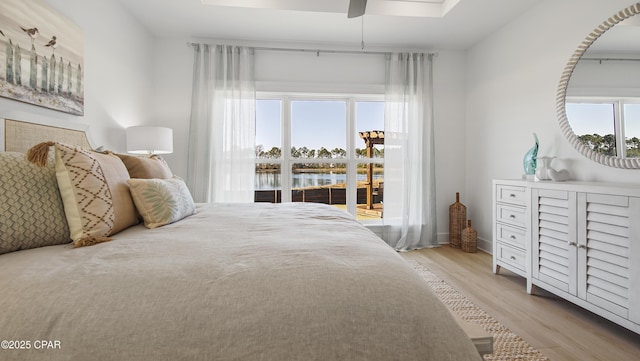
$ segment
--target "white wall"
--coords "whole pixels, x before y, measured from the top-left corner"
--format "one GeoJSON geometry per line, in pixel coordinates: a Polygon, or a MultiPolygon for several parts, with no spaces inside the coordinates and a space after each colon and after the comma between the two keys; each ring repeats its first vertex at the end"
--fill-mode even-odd
{"type": "Polygon", "coordinates": [[[96,147],[101,145],[119,151],[125,151],[124,127],[148,121],[153,90],[152,54],[153,38],[117,1],[105,0],[46,0],[49,5],[78,25],[84,31],[84,65],[85,103],[84,116],[76,116],[0,97],[0,117],[27,121],[32,120],[65,124],[70,123],[88,124],[91,139],[96,147]]]}
{"type": "Polygon", "coordinates": [[[523,154],[533,145],[532,133],[536,133],[540,141],[539,155],[556,156],[561,161],[552,165],[567,166],[576,180],[593,181],[639,182],[640,170],[621,170],[600,165],[589,160],[574,150],[561,133],[556,114],[555,101],[559,78],[569,58],[588,33],[613,14],[630,5],[629,0],[546,0],[541,3],[468,51],[467,64],[466,167],[466,186],[468,212],[482,240],[491,240],[492,200],[491,180],[495,178],[520,178],[523,172],[522,165],[523,154]]]}
{"type": "Polygon", "coordinates": [[[465,136],[466,102],[465,90],[467,74],[465,70],[465,52],[452,52],[440,51],[434,59],[434,112],[435,128],[436,178],[437,228],[439,243],[448,243],[449,219],[449,205],[455,202],[455,193],[460,192],[461,202],[465,204],[469,195],[465,188],[465,181],[468,175],[465,165],[465,159],[467,147],[465,136]]]}
{"type": "MultiPolygon", "coordinates": [[[[259,90],[268,91],[345,92],[373,92],[382,93],[384,89],[384,57],[379,55],[344,54],[297,52],[257,51],[256,56],[256,75],[259,90]]],[[[434,61],[434,81],[436,145],[438,229],[440,240],[447,243],[448,221],[448,205],[455,201],[455,191],[463,192],[465,175],[464,160],[465,153],[464,130],[465,110],[465,52],[440,51],[434,61]]],[[[156,39],[155,53],[156,65],[155,69],[157,90],[154,105],[153,122],[172,127],[174,131],[174,153],[165,157],[176,175],[186,176],[188,129],[193,58],[191,47],[186,45],[189,39],[165,39],[156,39]]],[[[270,44],[259,44],[266,47],[270,44]]]]}
{"type": "Polygon", "coordinates": [[[567,93],[568,96],[600,96],[623,97],[640,96],[640,64],[637,60],[631,61],[601,61],[603,62],[582,60],[577,63],[568,86],[567,93]]]}

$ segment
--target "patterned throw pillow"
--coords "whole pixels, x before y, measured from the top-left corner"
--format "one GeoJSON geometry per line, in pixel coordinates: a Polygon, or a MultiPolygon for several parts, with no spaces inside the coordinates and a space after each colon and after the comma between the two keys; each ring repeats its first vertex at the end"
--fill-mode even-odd
{"type": "Polygon", "coordinates": [[[157,155],[145,156],[134,156],[115,153],[124,163],[128,171],[131,179],[132,178],[152,179],[150,178],[167,179],[172,178],[173,174],[165,160],[161,157],[157,155]]]}
{"type": "Polygon", "coordinates": [[[113,154],[106,154],[94,152],[75,146],[55,142],[55,163],[56,175],[72,239],[75,246],[89,245],[109,240],[109,236],[138,223],[137,214],[128,187],[129,174],[122,161],[113,154]]]}
{"type": "Polygon", "coordinates": [[[25,154],[10,152],[0,152],[0,254],[20,250],[67,243],[71,241],[61,198],[59,193],[53,163],[45,167],[39,167],[27,161],[25,154]]]}
{"type": "Polygon", "coordinates": [[[195,205],[191,195],[184,181],[178,178],[170,179],[131,179],[128,181],[133,199],[140,215],[143,217],[144,223],[147,228],[155,228],[178,221],[195,213],[195,205]]]}

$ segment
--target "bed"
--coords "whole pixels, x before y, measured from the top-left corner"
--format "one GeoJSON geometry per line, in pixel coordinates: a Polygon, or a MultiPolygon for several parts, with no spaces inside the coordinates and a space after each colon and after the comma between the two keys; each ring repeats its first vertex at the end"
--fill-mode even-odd
{"type": "MultiPolygon", "coordinates": [[[[481,360],[472,343],[418,273],[384,242],[346,213],[331,206],[306,203],[270,204],[215,204],[194,204],[193,212],[175,221],[148,229],[146,216],[139,224],[129,226],[92,245],[78,247],[75,239],[59,244],[6,251],[0,256],[0,359],[7,360],[405,360],[481,360]]],[[[16,210],[0,206],[0,218],[7,224],[16,210]]],[[[58,232],[72,232],[73,224],[67,223],[68,228],[58,232]]],[[[6,193],[6,178],[0,182],[6,193]]]]}

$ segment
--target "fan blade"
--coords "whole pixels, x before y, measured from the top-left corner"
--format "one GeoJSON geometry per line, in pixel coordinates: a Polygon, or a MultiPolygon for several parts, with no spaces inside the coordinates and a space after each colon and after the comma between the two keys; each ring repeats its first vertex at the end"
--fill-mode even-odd
{"type": "Polygon", "coordinates": [[[349,18],[353,18],[358,17],[364,15],[366,7],[367,1],[368,0],[350,0],[347,17],[349,18]]]}

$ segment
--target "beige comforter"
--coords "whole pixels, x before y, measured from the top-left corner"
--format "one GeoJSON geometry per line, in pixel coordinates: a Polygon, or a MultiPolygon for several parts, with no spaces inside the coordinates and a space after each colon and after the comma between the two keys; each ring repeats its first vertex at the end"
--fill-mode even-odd
{"type": "Polygon", "coordinates": [[[198,205],[197,214],[174,224],[150,230],[138,225],[115,235],[113,241],[89,247],[73,249],[69,245],[48,247],[0,255],[0,340],[7,340],[0,349],[0,360],[347,360],[481,360],[474,347],[418,274],[386,244],[344,212],[327,205],[297,204],[222,204],[198,205]],[[23,349],[3,349],[8,345],[23,349]]]}

